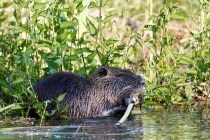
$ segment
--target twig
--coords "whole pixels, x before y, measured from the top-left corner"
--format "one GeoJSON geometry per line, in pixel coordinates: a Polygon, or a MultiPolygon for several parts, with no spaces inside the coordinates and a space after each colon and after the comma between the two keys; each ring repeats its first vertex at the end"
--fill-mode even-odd
{"type": "Polygon", "coordinates": [[[82,125],[83,124],[79,125],[78,129],[77,127],[76,133],[78,133],[80,129],[82,126],[82,125]]]}

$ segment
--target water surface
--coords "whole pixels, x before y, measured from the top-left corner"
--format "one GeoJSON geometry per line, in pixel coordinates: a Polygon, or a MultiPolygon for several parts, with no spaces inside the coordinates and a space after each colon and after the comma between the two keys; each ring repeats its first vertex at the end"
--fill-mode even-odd
{"type": "Polygon", "coordinates": [[[128,120],[120,126],[115,126],[115,123],[121,118],[117,117],[108,117],[69,122],[63,121],[53,121],[45,123],[42,127],[39,127],[39,123],[35,122],[34,126],[18,125],[5,125],[4,128],[0,128],[0,139],[11,139],[15,140],[22,139],[38,139],[42,140],[49,139],[73,139],[77,140],[96,139],[102,140],[101,139],[121,140],[126,139],[126,140],[133,139],[142,140],[140,139],[148,140],[148,139],[175,140],[179,139],[181,140],[194,139],[192,140],[201,139],[210,139],[210,120],[203,118],[199,116],[195,113],[181,113],[177,111],[159,110],[155,110],[145,111],[142,113],[136,109],[132,113],[128,120]]]}

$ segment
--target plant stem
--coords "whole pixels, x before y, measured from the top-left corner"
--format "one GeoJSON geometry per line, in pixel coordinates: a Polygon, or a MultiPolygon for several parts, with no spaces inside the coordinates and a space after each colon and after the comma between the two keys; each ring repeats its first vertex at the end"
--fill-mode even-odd
{"type": "MultiPolygon", "coordinates": [[[[153,0],[149,0],[149,24],[152,25],[153,23],[152,17],[153,15],[153,0]]],[[[153,78],[154,74],[152,70],[149,72],[149,79],[152,80],[153,80],[153,78]]],[[[149,60],[150,58],[149,62],[150,60],[150,65],[152,61],[153,63],[154,57],[152,53],[148,54],[150,55],[149,60]]],[[[150,31],[150,35],[149,33],[150,37],[150,38],[153,42],[153,31],[150,31]]]]}
{"type": "Polygon", "coordinates": [[[201,2],[200,5],[200,27],[199,25],[200,29],[199,29],[201,33],[204,29],[205,23],[205,19],[204,6],[201,2]]]}
{"type": "Polygon", "coordinates": [[[41,118],[40,125],[41,128],[42,124],[44,118],[44,114],[45,114],[48,103],[49,102],[45,102],[45,107],[41,118]]]}
{"type": "MultiPolygon", "coordinates": [[[[29,47],[30,49],[30,43],[29,45],[30,41],[28,35],[29,32],[30,34],[31,32],[31,25],[28,25],[29,29],[27,34],[26,32],[26,42],[27,46],[25,47],[24,54],[24,59],[26,74],[27,80],[29,85],[32,90],[33,88],[29,74],[29,69],[28,71],[29,67],[27,64],[26,52],[29,47]]],[[[27,23],[30,24],[31,23],[30,18],[30,7],[29,3],[30,5],[30,0],[28,0],[28,8],[27,12],[29,12],[27,14],[28,18],[27,19],[27,23]]]]}
{"type": "MultiPolygon", "coordinates": [[[[102,51],[102,54],[106,53],[104,51],[104,47],[102,47],[103,38],[102,35],[103,37],[102,30],[102,0],[100,0],[99,3],[99,8],[98,6],[99,13],[98,18],[99,16],[98,27],[99,35],[97,35],[96,41],[98,42],[100,47],[102,51]]],[[[100,58],[101,60],[100,55],[100,51],[98,51],[99,60],[100,58]]]]}

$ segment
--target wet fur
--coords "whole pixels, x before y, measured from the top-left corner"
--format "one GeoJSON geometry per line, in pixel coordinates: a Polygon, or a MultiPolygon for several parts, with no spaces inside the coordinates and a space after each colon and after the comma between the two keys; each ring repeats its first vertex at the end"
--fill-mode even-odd
{"type": "MultiPolygon", "coordinates": [[[[69,72],[59,72],[52,75],[43,80],[34,86],[36,92],[40,101],[42,101],[50,99],[54,99],[63,93],[67,93],[64,99],[61,103],[61,107],[68,106],[69,110],[67,115],[71,118],[81,118],[94,117],[98,117],[106,115],[109,115],[113,113],[105,113],[111,111],[116,112],[116,110],[125,110],[126,106],[122,104],[122,99],[128,97],[133,93],[140,91],[143,87],[143,81],[141,77],[134,74],[128,71],[116,68],[105,67],[98,68],[94,74],[88,78],[86,78],[80,75],[69,72]]],[[[52,105],[47,109],[52,109],[52,105]]]]}

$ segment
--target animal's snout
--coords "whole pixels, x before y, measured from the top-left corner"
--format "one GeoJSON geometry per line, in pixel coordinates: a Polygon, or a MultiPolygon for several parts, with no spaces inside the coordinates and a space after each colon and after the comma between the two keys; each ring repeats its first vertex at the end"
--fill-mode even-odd
{"type": "Polygon", "coordinates": [[[139,83],[141,84],[139,85],[144,85],[144,80],[141,76],[137,76],[139,77],[137,78],[139,83]]]}
{"type": "Polygon", "coordinates": [[[140,101],[140,96],[136,97],[126,98],[122,99],[122,103],[127,106],[128,104],[133,103],[136,105],[140,103],[141,99],[140,101]]]}

